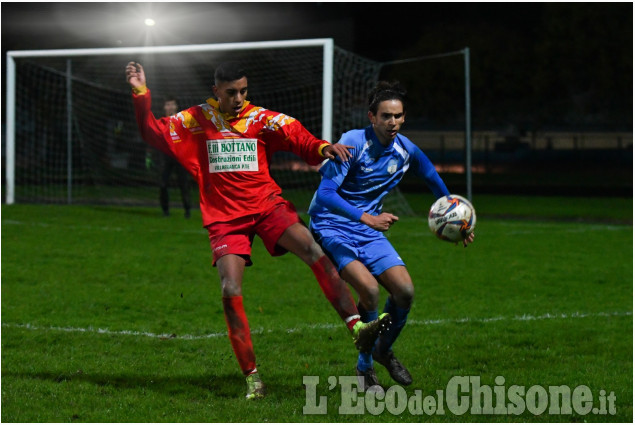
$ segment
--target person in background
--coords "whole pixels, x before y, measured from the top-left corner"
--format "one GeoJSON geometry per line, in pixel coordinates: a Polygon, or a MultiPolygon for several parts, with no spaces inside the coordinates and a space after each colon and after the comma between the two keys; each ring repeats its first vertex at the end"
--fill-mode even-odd
{"type": "MultiPolygon", "coordinates": [[[[171,176],[176,175],[178,185],[181,195],[181,200],[183,205],[185,218],[190,218],[191,214],[191,185],[190,176],[187,171],[172,155],[168,155],[159,150],[149,148],[146,153],[146,167],[149,171],[157,163],[159,170],[160,186],[159,197],[160,205],[164,216],[168,217],[170,213],[169,191],[171,176]],[[158,158],[156,162],[152,159],[154,157],[158,158]]],[[[172,96],[165,97],[163,107],[164,113],[163,117],[169,117],[179,112],[179,107],[176,98],[172,96]]]]}

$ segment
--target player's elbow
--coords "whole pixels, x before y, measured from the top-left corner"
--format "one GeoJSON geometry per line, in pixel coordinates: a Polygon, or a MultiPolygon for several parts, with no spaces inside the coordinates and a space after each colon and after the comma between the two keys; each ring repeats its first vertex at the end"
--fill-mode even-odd
{"type": "Polygon", "coordinates": [[[332,205],[331,201],[337,193],[337,185],[329,181],[323,180],[319,186],[316,195],[315,200],[317,205],[324,208],[331,209],[332,205]]]}
{"type": "Polygon", "coordinates": [[[329,197],[328,192],[321,189],[319,189],[316,194],[315,201],[316,205],[323,208],[329,209],[330,205],[328,202],[329,197]]]}

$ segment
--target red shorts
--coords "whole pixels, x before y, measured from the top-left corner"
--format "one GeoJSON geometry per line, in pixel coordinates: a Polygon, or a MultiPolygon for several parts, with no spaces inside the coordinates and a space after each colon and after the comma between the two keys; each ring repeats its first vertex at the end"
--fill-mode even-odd
{"type": "Polygon", "coordinates": [[[298,215],[295,207],[290,201],[282,200],[282,202],[262,213],[245,216],[226,222],[213,223],[206,227],[208,231],[210,243],[213,254],[213,265],[215,266],[218,259],[226,254],[234,254],[245,258],[248,266],[253,265],[250,256],[254,236],[258,235],[263,241],[266,248],[271,256],[279,256],[284,254],[288,251],[276,244],[286,229],[296,223],[303,223],[298,215]]]}

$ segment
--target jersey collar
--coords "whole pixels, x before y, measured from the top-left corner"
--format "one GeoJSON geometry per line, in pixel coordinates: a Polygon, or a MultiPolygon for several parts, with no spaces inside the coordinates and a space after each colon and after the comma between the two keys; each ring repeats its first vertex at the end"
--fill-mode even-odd
{"type": "Polygon", "coordinates": [[[371,146],[368,147],[373,152],[380,154],[393,150],[395,142],[399,136],[399,132],[396,136],[390,143],[389,145],[384,147],[380,142],[377,137],[373,129],[372,125],[369,125],[366,129],[366,140],[371,142],[371,146]]]}
{"type": "Polygon", "coordinates": [[[228,121],[234,119],[242,117],[247,110],[251,109],[252,106],[249,101],[244,100],[243,106],[236,117],[229,117],[226,113],[222,113],[220,110],[218,101],[213,98],[208,98],[205,102],[218,111],[224,120],[228,121]]]}

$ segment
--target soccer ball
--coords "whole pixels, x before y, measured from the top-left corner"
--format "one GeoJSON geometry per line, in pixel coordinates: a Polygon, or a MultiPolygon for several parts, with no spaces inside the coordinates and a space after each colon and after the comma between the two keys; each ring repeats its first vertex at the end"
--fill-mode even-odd
{"type": "Polygon", "coordinates": [[[467,238],[474,230],[476,222],[476,214],[473,206],[468,200],[458,195],[453,194],[437,199],[430,208],[428,219],[429,228],[439,239],[451,242],[460,242],[467,238]]]}

